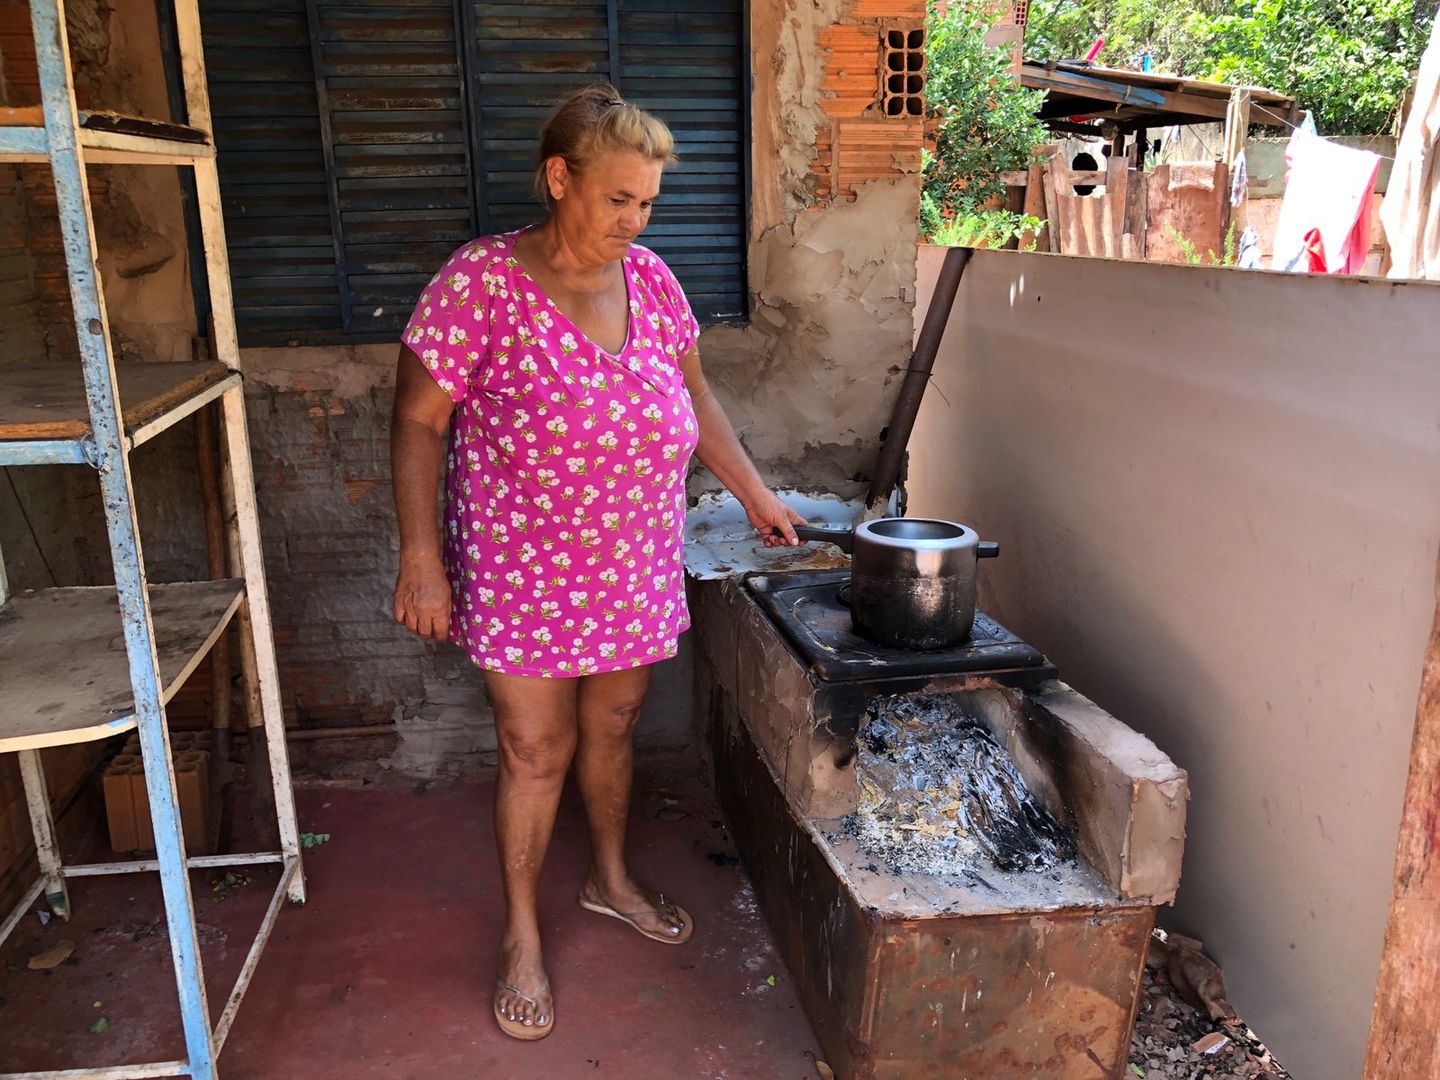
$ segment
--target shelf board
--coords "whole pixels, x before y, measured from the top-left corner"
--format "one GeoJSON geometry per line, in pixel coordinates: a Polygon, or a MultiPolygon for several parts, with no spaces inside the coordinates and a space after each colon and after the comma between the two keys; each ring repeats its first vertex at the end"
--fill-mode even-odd
{"type": "MultiPolygon", "coordinates": [[[[0,753],[99,740],[134,728],[133,697],[117,595],[112,586],[47,589],[14,595],[0,610],[0,753]]],[[[226,580],[151,585],[150,598],[164,700],[169,701],[230,621],[243,596],[243,581],[226,580]]]]}
{"type": "MultiPolygon", "coordinates": [[[[82,112],[79,140],[86,162],[92,164],[160,164],[183,165],[214,157],[214,147],[205,131],[186,126],[115,114],[82,112]]],[[[48,144],[43,123],[43,113],[39,106],[0,109],[0,162],[44,162],[48,156],[48,144]]]]}
{"type": "MultiPolygon", "coordinates": [[[[80,443],[92,434],[82,371],[76,362],[0,364],[0,465],[31,464],[86,460],[80,443]]],[[[129,447],[139,445],[239,383],[239,373],[216,362],[121,362],[116,365],[126,438],[129,447]]]]}

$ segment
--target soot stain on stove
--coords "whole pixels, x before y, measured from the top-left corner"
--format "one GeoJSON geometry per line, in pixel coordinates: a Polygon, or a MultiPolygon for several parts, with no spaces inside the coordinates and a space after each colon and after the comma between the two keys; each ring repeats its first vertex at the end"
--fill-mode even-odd
{"type": "Polygon", "coordinates": [[[872,704],[858,736],[857,776],[860,787],[859,809],[842,822],[863,850],[896,874],[913,873],[961,877],[971,884],[989,887],[988,870],[1010,875],[1039,873],[1075,863],[1075,840],[1028,788],[1010,756],[983,721],[964,712],[955,701],[939,695],[883,697],[872,704]]]}

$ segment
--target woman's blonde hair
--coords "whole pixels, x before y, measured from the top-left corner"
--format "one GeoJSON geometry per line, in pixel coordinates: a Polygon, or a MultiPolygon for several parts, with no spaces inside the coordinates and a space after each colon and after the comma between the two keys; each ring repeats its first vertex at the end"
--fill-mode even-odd
{"type": "Polygon", "coordinates": [[[674,137],[667,125],[655,115],[624,101],[612,85],[603,82],[588,85],[574,92],[560,103],[542,128],[538,162],[534,177],[535,190],[542,203],[551,210],[554,204],[546,176],[546,163],[551,157],[560,156],[572,172],[580,172],[598,156],[614,151],[631,151],[669,167],[677,162],[674,137]]]}

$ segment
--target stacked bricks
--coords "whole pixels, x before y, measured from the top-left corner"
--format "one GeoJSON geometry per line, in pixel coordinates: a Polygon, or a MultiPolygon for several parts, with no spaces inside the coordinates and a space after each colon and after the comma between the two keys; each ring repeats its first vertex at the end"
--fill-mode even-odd
{"type": "MultiPolygon", "coordinates": [[[[117,854],[154,850],[154,836],[138,736],[132,733],[120,753],[112,761],[103,775],[103,786],[111,846],[117,854]]],[[[175,732],[171,734],[172,759],[187,853],[193,855],[208,854],[210,816],[209,783],[211,732],[175,732]]]]}
{"type": "Polygon", "coordinates": [[[822,106],[829,120],[817,134],[817,154],[814,169],[817,202],[853,201],[859,188],[874,180],[892,180],[919,173],[923,140],[924,48],[925,0],[857,0],[845,19],[822,32],[820,40],[825,60],[822,106]]]}

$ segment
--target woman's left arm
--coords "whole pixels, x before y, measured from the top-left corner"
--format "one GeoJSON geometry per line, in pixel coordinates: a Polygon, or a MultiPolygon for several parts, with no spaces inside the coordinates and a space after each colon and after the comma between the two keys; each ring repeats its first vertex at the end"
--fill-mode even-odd
{"type": "Polygon", "coordinates": [[[698,347],[694,347],[683,357],[681,366],[697,419],[699,434],[696,456],[738,500],[745,509],[752,525],[760,532],[766,546],[798,545],[793,526],[805,523],[805,519],[781,500],[765,483],[737,437],[732,426],[706,380],[701,367],[698,347]]]}

